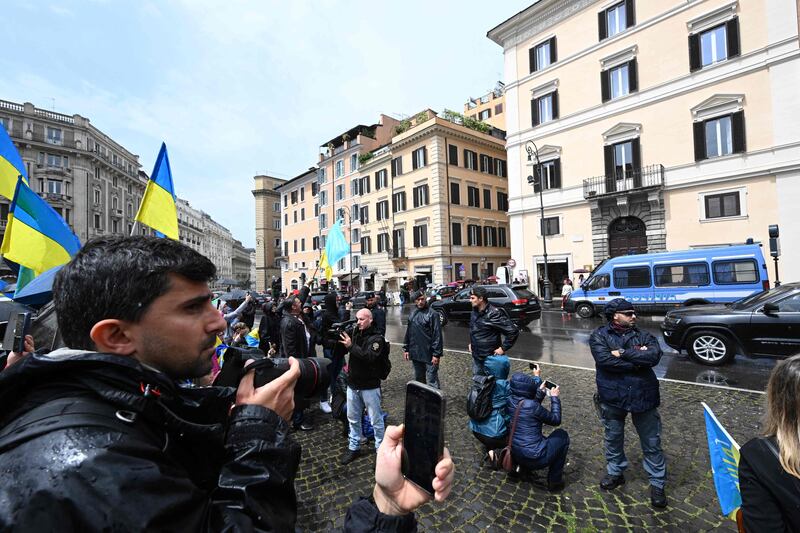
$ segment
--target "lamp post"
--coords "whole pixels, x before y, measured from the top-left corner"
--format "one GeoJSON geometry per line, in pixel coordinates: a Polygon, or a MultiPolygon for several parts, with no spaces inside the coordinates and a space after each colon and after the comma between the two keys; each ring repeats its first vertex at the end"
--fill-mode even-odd
{"type": "Polygon", "coordinates": [[[540,203],[540,230],[542,238],[543,248],[544,270],[543,288],[544,294],[543,301],[548,304],[552,304],[552,299],[548,268],[548,261],[546,243],[546,238],[544,224],[544,217],[543,194],[544,185],[538,153],[538,149],[533,141],[528,141],[525,146],[529,164],[533,173],[528,178],[528,183],[533,186],[538,179],[540,189],[539,193],[540,203]]]}

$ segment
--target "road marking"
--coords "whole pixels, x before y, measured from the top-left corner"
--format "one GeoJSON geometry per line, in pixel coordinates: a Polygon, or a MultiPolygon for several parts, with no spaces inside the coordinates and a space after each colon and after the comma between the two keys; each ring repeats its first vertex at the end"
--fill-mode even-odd
{"type": "MultiPolygon", "coordinates": [[[[759,391],[742,388],[723,385],[718,385],[706,383],[701,383],[690,381],[678,380],[670,378],[663,378],[659,377],[658,380],[668,382],[693,385],[732,391],[737,391],[764,395],[765,391],[759,391]]],[[[596,368],[548,362],[536,361],[528,359],[522,359],[513,357],[509,357],[510,360],[529,363],[532,362],[539,364],[549,365],[558,367],[596,372],[596,368]]],[[[445,349],[446,351],[460,354],[471,355],[468,351],[445,349]]]]}

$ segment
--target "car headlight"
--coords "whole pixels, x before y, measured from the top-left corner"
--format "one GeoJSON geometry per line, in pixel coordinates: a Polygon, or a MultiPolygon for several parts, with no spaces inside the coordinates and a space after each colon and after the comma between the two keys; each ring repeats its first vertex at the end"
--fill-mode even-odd
{"type": "Polygon", "coordinates": [[[680,323],[682,319],[683,318],[677,317],[667,316],[665,319],[665,323],[671,325],[676,325],[680,323]]]}

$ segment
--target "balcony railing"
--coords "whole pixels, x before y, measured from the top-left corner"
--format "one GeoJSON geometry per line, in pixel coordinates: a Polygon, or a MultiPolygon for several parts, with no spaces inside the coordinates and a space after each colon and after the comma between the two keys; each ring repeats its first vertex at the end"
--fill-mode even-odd
{"type": "Polygon", "coordinates": [[[406,251],[404,247],[399,247],[401,248],[396,248],[391,250],[390,253],[392,259],[405,259],[407,258],[406,251]]]}
{"type": "Polygon", "coordinates": [[[583,181],[583,191],[585,199],[601,196],[663,186],[664,166],[659,164],[624,171],[620,170],[613,176],[600,176],[587,179],[583,181]]]}

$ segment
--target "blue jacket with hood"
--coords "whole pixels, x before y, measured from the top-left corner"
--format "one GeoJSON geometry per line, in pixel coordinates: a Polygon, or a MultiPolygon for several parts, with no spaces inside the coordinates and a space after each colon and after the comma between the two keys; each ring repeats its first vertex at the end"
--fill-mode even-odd
{"type": "Polygon", "coordinates": [[[493,355],[486,358],[484,365],[487,371],[496,378],[492,396],[492,411],[489,417],[481,421],[469,420],[469,426],[471,430],[487,437],[496,438],[507,436],[510,426],[510,418],[507,412],[506,405],[509,395],[509,388],[508,377],[510,369],[510,363],[508,357],[503,355],[493,355]]]}
{"type": "Polygon", "coordinates": [[[541,378],[523,373],[516,373],[511,377],[510,386],[510,394],[507,405],[509,419],[513,421],[513,417],[518,404],[522,403],[512,444],[512,456],[530,459],[538,459],[545,453],[546,439],[542,432],[542,424],[557,426],[561,424],[561,413],[560,398],[551,395],[551,407],[549,411],[541,405],[545,392],[540,386],[542,382],[541,378]]]}

